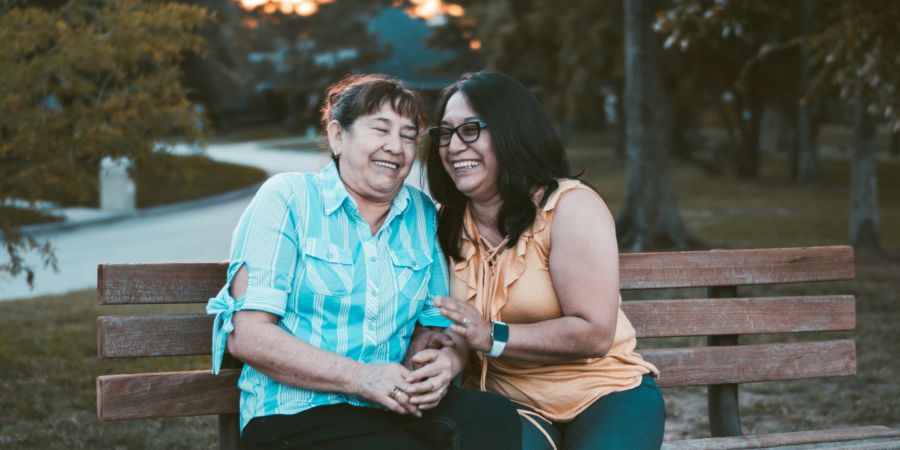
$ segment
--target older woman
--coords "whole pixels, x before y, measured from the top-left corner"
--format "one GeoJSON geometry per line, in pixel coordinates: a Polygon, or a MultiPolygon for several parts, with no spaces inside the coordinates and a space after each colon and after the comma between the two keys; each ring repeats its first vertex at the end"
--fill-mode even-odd
{"type": "Polygon", "coordinates": [[[292,173],[277,175],[266,182],[246,210],[235,230],[226,284],[206,310],[216,314],[213,342],[213,372],[218,372],[225,349],[245,363],[239,382],[242,438],[245,448],[389,448],[393,449],[460,448],[517,448],[521,430],[511,403],[501,397],[449,387],[450,379],[461,370],[467,346],[461,338],[454,346],[423,350],[413,357],[414,372],[401,365],[417,322],[422,326],[445,327],[450,324],[432,303],[435,296],[447,294],[445,258],[435,240],[436,222],[434,206],[426,195],[404,183],[415,157],[417,133],[424,119],[418,97],[392,78],[370,75],[349,77],[330,87],[321,115],[334,161],[317,174],[292,173]]]}
{"type": "Polygon", "coordinates": [[[524,449],[660,448],[665,416],[663,400],[654,379],[659,371],[635,352],[635,331],[620,308],[618,258],[614,221],[599,194],[573,177],[560,140],[536,98],[516,80],[496,73],[482,72],[468,75],[445,90],[439,114],[440,124],[430,130],[427,171],[431,193],[442,206],[437,233],[443,250],[451,259],[451,298],[436,301],[443,315],[455,322],[450,329],[463,336],[476,353],[464,384],[504,395],[521,406],[524,449]]]}

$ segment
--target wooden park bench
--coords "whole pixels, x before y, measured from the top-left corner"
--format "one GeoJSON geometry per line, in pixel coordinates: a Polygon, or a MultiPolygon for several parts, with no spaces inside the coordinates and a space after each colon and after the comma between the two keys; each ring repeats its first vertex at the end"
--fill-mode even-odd
{"type": "MultiPolygon", "coordinates": [[[[627,254],[620,255],[621,289],[626,290],[673,288],[707,288],[706,298],[626,301],[623,306],[641,338],[707,336],[705,347],[642,349],[641,354],[661,370],[661,387],[708,386],[710,438],[667,442],[663,448],[845,448],[849,449],[900,448],[900,431],[876,426],[742,436],[738,399],[739,383],[789,380],[853,375],[856,371],[856,351],[853,339],[843,339],[740,345],[739,335],[854,330],[856,319],[853,295],[758,297],[738,297],[738,286],[847,280],[855,278],[852,248],[843,246],[824,247],[627,254]]],[[[98,357],[121,358],[210,354],[212,318],[203,313],[203,304],[224,285],[227,263],[201,264],[158,264],[102,265],[98,267],[98,301],[104,305],[180,303],[198,303],[197,314],[105,316],[97,318],[98,357]]],[[[241,364],[228,356],[221,375],[212,375],[207,367],[181,372],[104,375],[97,378],[97,415],[104,421],[210,415],[219,415],[219,448],[238,448],[238,391],[236,386],[241,364]]]]}

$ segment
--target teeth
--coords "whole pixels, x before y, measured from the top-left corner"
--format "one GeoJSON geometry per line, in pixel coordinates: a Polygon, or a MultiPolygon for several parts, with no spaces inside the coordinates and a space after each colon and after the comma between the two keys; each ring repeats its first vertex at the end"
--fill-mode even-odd
{"type": "Polygon", "coordinates": [[[462,161],[458,161],[453,163],[453,165],[454,169],[473,168],[479,166],[480,164],[479,162],[470,160],[466,160],[462,161]]]}
{"type": "Polygon", "coordinates": [[[384,161],[374,161],[374,164],[378,166],[388,168],[394,170],[398,169],[399,165],[397,164],[384,161]]]}

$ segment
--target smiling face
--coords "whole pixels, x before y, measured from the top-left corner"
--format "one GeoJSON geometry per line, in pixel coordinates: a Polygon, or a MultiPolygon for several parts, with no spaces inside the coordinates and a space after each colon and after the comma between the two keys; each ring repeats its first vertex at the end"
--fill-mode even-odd
{"type": "Polygon", "coordinates": [[[371,114],[359,116],[350,127],[345,129],[336,121],[330,122],[327,128],[331,150],[337,156],[341,178],[351,196],[359,203],[363,202],[384,203],[392,201],[402,186],[410,170],[415,157],[417,129],[412,120],[397,113],[389,101],[384,101],[378,111],[371,114]]]}
{"type": "MultiPolygon", "coordinates": [[[[443,166],[455,184],[457,189],[472,200],[479,201],[488,201],[498,195],[497,181],[499,164],[491,142],[489,128],[480,129],[480,134],[477,140],[471,143],[465,143],[455,133],[450,139],[449,145],[440,147],[439,152],[443,166]]],[[[475,122],[482,120],[470,106],[464,95],[460,92],[456,92],[448,100],[440,126],[454,128],[464,123],[475,122]]]]}

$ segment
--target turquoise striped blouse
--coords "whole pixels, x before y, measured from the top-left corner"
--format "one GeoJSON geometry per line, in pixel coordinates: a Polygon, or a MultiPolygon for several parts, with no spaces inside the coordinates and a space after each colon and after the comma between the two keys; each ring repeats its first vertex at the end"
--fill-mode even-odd
{"type": "MultiPolygon", "coordinates": [[[[246,309],[265,311],[279,317],[279,327],[310,345],[362,362],[376,364],[402,361],[417,320],[421,325],[447,327],[450,323],[431,302],[435,296],[448,294],[446,261],[436,239],[436,214],[434,205],[426,194],[408,185],[403,187],[395,198],[381,229],[374,236],[341,181],[333,162],[318,173],[289,173],[276,175],[264,183],[242,216],[234,232],[226,285],[207,303],[207,312],[214,315],[212,372],[218,374],[226,345],[226,337],[233,329],[232,316],[235,311],[246,309]],[[242,265],[247,265],[249,278],[246,295],[234,300],[229,293],[230,281],[242,265]]],[[[241,430],[254,417],[278,414],[294,414],[316,406],[341,403],[363,406],[375,406],[353,396],[319,392],[281,384],[246,364],[239,379],[241,430]]]]}

